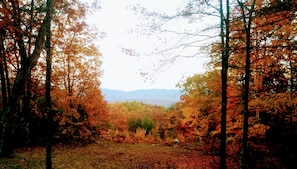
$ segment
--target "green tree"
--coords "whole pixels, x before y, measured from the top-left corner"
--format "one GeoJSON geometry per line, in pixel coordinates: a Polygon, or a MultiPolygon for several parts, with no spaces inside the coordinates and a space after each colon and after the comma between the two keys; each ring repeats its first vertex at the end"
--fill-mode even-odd
{"type": "Polygon", "coordinates": [[[146,131],[146,135],[147,134],[154,128],[154,123],[152,119],[147,115],[146,115],[141,118],[133,118],[129,119],[128,123],[129,129],[130,131],[135,132],[136,132],[137,129],[140,128],[146,131]]]}
{"type": "Polygon", "coordinates": [[[148,116],[147,115],[143,117],[141,123],[141,128],[145,130],[146,132],[147,135],[150,131],[151,133],[151,131],[154,127],[154,123],[152,119],[148,116]]]}

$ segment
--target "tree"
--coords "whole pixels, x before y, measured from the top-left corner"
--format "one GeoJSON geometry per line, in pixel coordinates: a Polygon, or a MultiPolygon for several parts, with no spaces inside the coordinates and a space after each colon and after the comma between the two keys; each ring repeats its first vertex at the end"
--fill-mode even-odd
{"type": "MultiPolygon", "coordinates": [[[[268,102],[270,108],[277,107],[276,104],[266,100],[267,94],[270,97],[276,93],[282,93],[287,91],[289,81],[285,75],[287,65],[291,62],[286,59],[291,57],[290,52],[281,54],[275,51],[280,51],[284,52],[284,50],[290,42],[278,33],[282,32],[285,34],[286,31],[281,28],[288,27],[291,19],[294,15],[291,11],[290,6],[294,9],[294,4],[289,5],[285,2],[267,1],[268,2],[258,1],[238,1],[238,7],[234,9],[234,17],[232,21],[232,54],[230,64],[234,68],[236,68],[238,84],[242,84],[244,87],[243,101],[244,99],[244,117],[242,149],[241,151],[242,155],[241,168],[247,168],[247,155],[249,150],[247,148],[247,141],[253,134],[247,132],[251,129],[249,126],[256,126],[256,124],[248,124],[251,122],[262,126],[259,113],[261,112],[265,112],[263,103],[268,102]],[[255,118],[250,116],[251,113],[255,114],[255,118]],[[284,46],[283,41],[287,41],[284,46]],[[245,55],[245,58],[241,57],[245,55]],[[256,121],[251,119],[257,119],[256,121]]],[[[279,97],[278,103],[283,102],[281,98],[279,97]]]]}
{"type": "Polygon", "coordinates": [[[3,40],[4,29],[0,27],[0,57],[2,61],[0,63],[1,84],[1,88],[2,104],[2,111],[6,111],[8,105],[7,90],[5,74],[4,64],[5,64],[4,62],[5,58],[4,53],[5,49],[4,51],[4,38],[3,40]]]}
{"type": "MultiPolygon", "coordinates": [[[[197,74],[193,76],[186,79],[186,81],[178,85],[183,93],[181,98],[181,102],[180,107],[182,114],[183,118],[179,126],[184,132],[184,136],[189,140],[198,140],[202,143],[206,143],[212,140],[212,133],[219,125],[219,121],[220,121],[218,117],[220,113],[219,107],[220,103],[221,92],[220,88],[221,84],[221,79],[220,72],[216,70],[213,71],[204,73],[205,74],[197,74]]],[[[217,138],[213,139],[213,140],[217,140],[217,138]]],[[[211,146],[215,147],[215,145],[211,145],[211,146]]],[[[216,144],[215,142],[212,144],[216,144]]]]}
{"type": "Polygon", "coordinates": [[[84,21],[86,14],[86,7],[78,1],[64,1],[63,4],[56,8],[61,12],[55,16],[52,29],[53,39],[52,43],[53,47],[53,77],[52,83],[53,87],[52,94],[53,102],[56,108],[60,110],[60,112],[57,116],[59,123],[58,133],[60,139],[66,140],[74,142],[79,141],[89,141],[93,139],[94,133],[100,122],[100,119],[106,117],[106,101],[104,101],[100,88],[100,83],[99,78],[102,73],[100,69],[101,62],[100,59],[101,54],[93,41],[97,36],[93,28],[84,21]]]}
{"type": "Polygon", "coordinates": [[[53,3],[51,0],[47,0],[47,17],[45,21],[46,21],[47,25],[47,30],[45,46],[46,48],[46,94],[45,92],[46,100],[47,120],[47,129],[46,148],[46,167],[47,169],[51,169],[52,167],[52,149],[53,129],[53,119],[51,97],[51,74],[52,70],[51,65],[52,60],[51,59],[51,22],[52,14],[51,10],[53,9],[53,3]]]}
{"type": "Polygon", "coordinates": [[[245,43],[245,55],[246,55],[245,59],[245,63],[244,92],[244,114],[243,135],[242,148],[241,150],[242,158],[240,166],[242,168],[246,168],[247,162],[247,156],[248,152],[247,147],[248,131],[249,123],[248,125],[249,113],[249,105],[248,107],[249,101],[249,97],[250,71],[250,63],[251,43],[251,31],[252,21],[256,0],[252,0],[250,8],[247,8],[242,1],[239,0],[237,1],[240,7],[244,28],[246,42],[245,43]]]}
{"type": "MultiPolygon", "coordinates": [[[[222,94],[221,135],[220,139],[221,141],[221,148],[220,152],[221,162],[220,161],[221,168],[226,168],[226,130],[227,89],[228,63],[228,59],[230,54],[229,49],[229,21],[230,13],[229,0],[224,1],[220,0],[219,2],[219,8],[216,7],[217,4],[213,5],[211,1],[205,0],[207,1],[189,1],[185,7],[179,12],[175,15],[171,16],[166,15],[162,15],[162,18],[165,18],[167,21],[179,18],[191,18],[189,23],[193,23],[193,18],[197,19],[203,17],[207,18],[207,16],[219,16],[220,20],[220,30],[221,58],[222,90],[222,94]]],[[[171,59],[169,59],[171,63],[179,57],[193,57],[199,55],[199,53],[195,53],[189,56],[181,55],[177,52],[179,48],[186,49],[184,48],[199,47],[201,42],[204,42],[217,36],[212,36],[204,33],[208,30],[212,30],[212,25],[200,31],[195,28],[192,34],[191,29],[185,29],[186,31],[165,30],[164,32],[172,33],[182,37],[180,41],[174,45],[174,47],[160,51],[163,53],[170,51],[176,55],[171,57],[171,59]],[[207,37],[202,39],[198,37],[207,37]]],[[[153,12],[148,14],[150,16],[161,16],[153,12]]],[[[165,25],[159,23],[157,27],[161,28],[165,25]]],[[[148,12],[143,9],[139,10],[146,13],[148,12]]]]}
{"type": "MultiPolygon", "coordinates": [[[[89,127],[86,129],[82,126],[79,127],[90,135],[94,135],[96,128],[101,122],[99,117],[104,117],[106,112],[106,104],[101,93],[99,77],[101,75],[100,68],[99,52],[96,45],[92,43],[94,36],[93,31],[79,18],[85,15],[86,6],[77,1],[51,1],[52,6],[49,10],[45,1],[19,1],[11,0],[0,2],[1,7],[0,11],[1,15],[0,23],[1,35],[1,58],[1,63],[3,67],[1,71],[1,76],[2,98],[8,97],[1,101],[7,101],[7,106],[2,106],[3,113],[1,115],[3,119],[0,147],[0,151],[3,156],[9,156],[12,152],[14,140],[23,139],[26,145],[31,140],[35,141],[29,144],[44,142],[45,137],[45,133],[49,134],[51,132],[43,132],[46,130],[47,119],[51,119],[48,106],[45,101],[49,101],[52,97],[52,110],[56,112],[53,117],[54,121],[51,128],[62,128],[63,126],[58,124],[57,120],[60,114],[63,101],[56,99],[65,95],[59,95],[64,90],[57,75],[58,69],[61,65],[60,62],[56,62],[58,56],[66,56],[67,51],[60,49],[65,47],[63,43],[58,43],[59,39],[67,40],[71,39],[71,32],[76,31],[82,33],[74,39],[75,43],[66,47],[76,50],[73,59],[69,61],[71,68],[69,72],[71,79],[73,95],[71,99],[75,98],[75,111],[81,114],[79,120],[83,120],[83,124],[89,127]],[[46,70],[48,61],[45,56],[53,58],[53,71],[52,75],[46,70]],[[62,22],[64,18],[63,15],[70,18],[69,23],[77,24],[67,30],[62,22]],[[49,11],[51,12],[52,18],[52,22],[51,26],[48,25],[49,11]],[[67,31],[62,34],[57,33],[58,30],[67,31]],[[52,38],[49,44],[49,32],[52,38]],[[49,55],[45,49],[51,49],[49,55]],[[71,64],[77,61],[78,64],[71,64]],[[52,92],[49,96],[50,88],[52,92]],[[61,44],[61,48],[57,45],[61,44]],[[46,83],[44,80],[46,76],[46,83]],[[79,14],[80,11],[83,15],[79,14]]],[[[53,134],[58,135],[55,130],[53,134]]],[[[24,142],[19,140],[18,144],[24,142]]]]}
{"type": "MultiPolygon", "coordinates": [[[[0,142],[0,153],[2,157],[8,157],[12,155],[13,146],[11,145],[13,137],[13,128],[14,122],[18,116],[16,108],[18,107],[18,103],[21,95],[20,91],[22,91],[25,83],[29,76],[32,69],[37,63],[39,57],[44,46],[46,31],[46,26],[45,18],[47,17],[42,17],[41,21],[45,21],[40,24],[40,25],[36,30],[37,35],[30,35],[36,37],[34,39],[35,47],[32,52],[33,53],[28,54],[25,47],[24,38],[24,34],[22,34],[22,18],[21,12],[23,12],[21,9],[21,5],[24,2],[12,1],[9,3],[5,2],[1,2],[3,7],[8,11],[5,15],[6,21],[7,26],[5,28],[16,35],[16,42],[18,45],[18,50],[21,60],[21,67],[17,69],[16,76],[13,82],[13,85],[9,97],[9,101],[8,106],[5,112],[3,112],[3,117],[2,136],[0,142]],[[14,20],[7,20],[11,17],[14,20]],[[7,7],[10,3],[11,7],[7,7]]],[[[45,13],[41,11],[41,13],[45,13]]]]}
{"type": "Polygon", "coordinates": [[[229,21],[230,13],[229,0],[226,0],[226,7],[224,8],[223,6],[223,2],[224,1],[220,0],[220,9],[219,7],[220,15],[220,22],[221,50],[221,54],[222,64],[221,62],[222,67],[221,71],[222,85],[222,92],[221,113],[221,120],[220,147],[220,167],[221,169],[225,169],[226,167],[226,124],[227,104],[227,84],[228,78],[227,80],[228,72],[228,61],[230,53],[229,50],[229,36],[230,32],[229,27],[229,21]],[[224,10],[225,8],[226,12],[226,17],[224,14],[224,10]]]}
{"type": "Polygon", "coordinates": [[[129,112],[130,112],[126,106],[122,103],[116,102],[117,103],[112,103],[108,104],[108,122],[111,126],[112,129],[122,131],[128,131],[128,127],[129,128],[127,124],[128,124],[129,116],[131,116],[129,112]]]}
{"type": "MultiPolygon", "coordinates": [[[[224,8],[223,5],[223,0],[219,1],[219,8],[211,1],[205,0],[207,1],[191,1],[187,2],[185,7],[174,15],[161,15],[162,18],[167,21],[171,21],[175,19],[186,18],[191,21],[187,23],[196,23],[192,21],[205,17],[206,19],[210,16],[219,16],[220,20],[221,55],[222,63],[221,71],[222,75],[222,102],[221,139],[221,152],[220,150],[221,164],[222,168],[226,168],[225,156],[226,148],[226,117],[227,95],[227,75],[228,69],[229,47],[229,18],[230,14],[229,5],[229,0],[226,0],[224,8]]],[[[213,30],[214,26],[207,26],[203,29],[192,29],[191,31],[191,26],[188,26],[189,29],[179,30],[174,30],[166,29],[166,24],[164,27],[164,23],[154,24],[153,28],[168,33],[170,33],[178,36],[181,40],[167,49],[160,51],[156,53],[165,53],[169,51],[171,59],[167,59],[172,63],[179,57],[194,57],[200,54],[196,49],[194,53],[195,54],[185,55],[179,53],[180,49],[184,50],[186,48],[196,48],[201,47],[200,43],[205,42],[218,36],[213,36],[206,33],[206,31],[213,30]]],[[[149,16],[160,16],[154,12],[148,12],[145,9],[141,8],[140,12],[145,13],[149,16]]],[[[165,62],[163,60],[162,64],[165,62]]]]}

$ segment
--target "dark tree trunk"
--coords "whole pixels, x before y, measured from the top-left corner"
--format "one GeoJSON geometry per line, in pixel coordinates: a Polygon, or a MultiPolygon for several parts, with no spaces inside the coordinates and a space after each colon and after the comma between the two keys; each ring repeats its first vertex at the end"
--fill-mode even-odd
{"type": "Polygon", "coordinates": [[[47,109],[46,107],[47,115],[47,129],[46,148],[46,169],[52,169],[52,149],[53,129],[53,119],[51,99],[51,70],[52,72],[51,63],[51,20],[52,0],[47,0],[47,17],[45,21],[46,21],[46,40],[45,44],[46,48],[46,90],[45,94],[46,98],[46,103],[47,109]]]}
{"type": "Polygon", "coordinates": [[[1,58],[0,64],[0,68],[1,84],[2,101],[2,114],[0,114],[2,119],[0,120],[3,121],[4,113],[7,109],[8,105],[7,90],[5,75],[5,70],[3,65],[5,62],[4,63],[5,58],[4,53],[4,46],[3,39],[4,41],[3,34],[3,29],[0,29],[0,60],[1,58]]]}
{"type": "Polygon", "coordinates": [[[220,153],[219,151],[220,159],[220,169],[225,169],[226,167],[226,124],[227,104],[227,79],[228,69],[229,49],[229,0],[226,0],[226,17],[225,19],[223,8],[223,2],[224,1],[220,0],[220,12],[221,20],[220,24],[221,30],[221,48],[222,68],[221,72],[222,86],[222,90],[221,111],[221,124],[220,145],[220,153]]]}
{"type": "Polygon", "coordinates": [[[241,152],[241,159],[240,168],[243,169],[247,168],[247,162],[248,148],[247,144],[248,138],[248,129],[249,123],[248,125],[249,113],[249,106],[248,108],[249,102],[249,94],[250,74],[250,62],[251,42],[251,26],[254,9],[255,4],[255,0],[252,1],[251,7],[248,11],[248,14],[245,13],[245,9],[247,9],[247,7],[245,7],[243,3],[238,0],[238,4],[240,5],[242,14],[242,18],[244,23],[244,29],[246,36],[246,44],[245,42],[246,48],[246,63],[245,68],[244,89],[244,114],[243,135],[242,145],[241,152]]]}
{"type": "Polygon", "coordinates": [[[3,35],[3,31],[4,30],[0,29],[0,61],[1,59],[0,64],[0,69],[1,85],[2,101],[2,110],[3,112],[6,111],[8,105],[7,90],[5,74],[4,63],[4,57],[5,59],[4,52],[4,48],[3,39],[4,41],[3,35]]]}

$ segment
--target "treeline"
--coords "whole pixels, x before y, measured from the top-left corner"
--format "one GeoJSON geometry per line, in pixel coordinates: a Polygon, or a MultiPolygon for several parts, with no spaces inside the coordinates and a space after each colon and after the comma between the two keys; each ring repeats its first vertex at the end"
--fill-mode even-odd
{"type": "Polygon", "coordinates": [[[177,137],[175,132],[177,123],[170,122],[170,119],[173,114],[176,114],[171,109],[160,106],[151,105],[140,102],[132,101],[134,102],[120,102],[112,103],[108,104],[108,117],[106,125],[102,131],[100,135],[101,138],[112,141],[119,142],[133,143],[134,142],[157,143],[172,143],[177,137]]]}

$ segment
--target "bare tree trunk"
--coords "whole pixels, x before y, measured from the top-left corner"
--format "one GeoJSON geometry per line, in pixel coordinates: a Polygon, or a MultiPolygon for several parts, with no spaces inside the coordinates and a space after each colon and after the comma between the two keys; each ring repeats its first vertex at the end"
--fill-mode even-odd
{"type": "Polygon", "coordinates": [[[0,29],[0,60],[1,58],[0,65],[0,69],[1,85],[2,101],[2,110],[3,112],[6,111],[8,105],[7,90],[5,75],[4,62],[4,48],[3,39],[4,41],[3,35],[3,31],[4,30],[0,29]]]}
{"type": "Polygon", "coordinates": [[[238,3],[240,6],[242,14],[242,18],[244,23],[244,29],[246,36],[246,44],[245,42],[246,48],[246,61],[245,70],[244,91],[244,117],[243,132],[243,136],[241,152],[241,159],[240,168],[243,169],[247,168],[247,162],[248,148],[247,144],[248,136],[248,126],[249,110],[248,106],[249,98],[249,94],[250,74],[250,62],[251,42],[251,25],[253,16],[254,8],[256,0],[253,0],[252,4],[250,9],[244,6],[244,3],[238,0],[238,3]],[[245,11],[245,9],[248,9],[248,17],[245,11]]]}
{"type": "Polygon", "coordinates": [[[52,149],[53,129],[53,119],[51,97],[51,70],[52,72],[51,63],[51,15],[53,7],[52,0],[47,0],[47,7],[46,30],[47,30],[45,46],[46,46],[46,94],[45,92],[46,99],[46,103],[47,109],[46,107],[47,113],[47,129],[46,148],[46,169],[52,169],[52,149]]]}
{"type": "Polygon", "coordinates": [[[222,68],[221,72],[222,86],[222,90],[221,111],[221,124],[220,145],[220,169],[225,169],[226,167],[226,124],[227,104],[227,77],[228,69],[229,49],[229,0],[226,0],[226,19],[224,15],[223,5],[223,1],[221,0],[220,1],[220,12],[221,20],[220,24],[221,30],[221,48],[222,68]]]}

